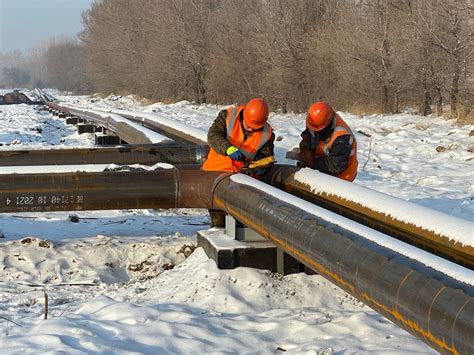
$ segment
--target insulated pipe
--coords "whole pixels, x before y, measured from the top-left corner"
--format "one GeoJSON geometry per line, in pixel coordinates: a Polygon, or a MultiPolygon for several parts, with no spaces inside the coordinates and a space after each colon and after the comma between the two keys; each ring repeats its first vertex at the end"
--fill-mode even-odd
{"type": "Polygon", "coordinates": [[[20,174],[0,175],[0,213],[13,212],[77,211],[82,210],[136,209],[151,208],[212,208],[212,187],[216,179],[224,173],[190,170],[180,170],[174,169],[161,169],[153,171],[120,171],[84,173],[28,174],[20,174]]]}
{"type": "Polygon", "coordinates": [[[120,165],[140,164],[143,165],[153,165],[157,163],[168,163],[173,165],[180,164],[202,164],[206,158],[208,153],[208,147],[195,145],[174,145],[162,144],[138,145],[125,145],[113,147],[99,147],[80,149],[56,149],[34,150],[22,150],[0,151],[0,166],[24,166],[47,165],[67,165],[90,164],[103,164],[112,163],[120,165]]]}
{"type": "MultiPolygon", "coordinates": [[[[474,327],[473,323],[474,307],[474,289],[472,284],[463,283],[447,275],[426,266],[418,260],[409,258],[391,249],[367,239],[366,233],[375,233],[376,237],[383,238],[380,233],[372,231],[352,221],[347,222],[352,226],[351,230],[345,229],[333,221],[341,219],[347,224],[346,219],[276,189],[249,177],[240,175],[224,176],[217,180],[214,190],[214,208],[222,209],[257,232],[300,261],[435,349],[443,353],[464,354],[474,354],[474,327]]],[[[454,270],[469,271],[461,266],[440,259],[442,263],[449,263],[448,268],[454,270]]],[[[407,249],[417,249],[403,243],[407,249]]]]}
{"type": "Polygon", "coordinates": [[[121,122],[117,123],[112,120],[109,120],[105,117],[112,114],[120,116],[151,130],[169,138],[170,139],[182,144],[188,144],[207,145],[206,141],[191,134],[187,133],[191,127],[182,123],[162,118],[165,123],[154,120],[146,117],[146,113],[135,112],[131,113],[123,110],[91,110],[79,108],[67,105],[62,105],[54,103],[46,103],[50,107],[71,114],[96,123],[114,132],[123,139],[129,143],[150,143],[143,140],[147,137],[138,136],[138,133],[132,130],[133,127],[126,127],[125,123],[121,122]],[[182,130],[177,129],[176,126],[182,127],[182,130]]]}
{"type": "Polygon", "coordinates": [[[143,131],[146,130],[153,135],[158,136],[162,141],[169,140],[165,137],[160,135],[156,132],[148,129],[144,127],[144,129],[136,129],[138,128],[133,126],[138,124],[132,122],[128,123],[126,119],[122,121],[113,119],[106,114],[108,113],[102,113],[94,112],[91,110],[85,110],[53,103],[47,103],[48,106],[61,112],[65,112],[72,115],[97,124],[113,132],[123,140],[131,144],[150,144],[157,143],[150,139],[150,136],[143,131]]]}
{"type": "MultiPolygon", "coordinates": [[[[124,113],[118,111],[117,115],[118,114],[122,116],[135,122],[140,122],[145,126],[177,142],[184,144],[188,144],[190,143],[200,145],[204,145],[208,143],[192,135],[187,133],[184,129],[181,131],[175,128],[171,125],[167,125],[145,117],[139,113],[134,114],[124,113]]],[[[175,125],[177,124],[173,122],[175,125]]]]}
{"type": "MultiPolygon", "coordinates": [[[[451,224],[459,226],[469,224],[470,222],[400,199],[330,176],[306,169],[306,174],[312,181],[325,180],[318,185],[324,185],[321,189],[316,191],[307,183],[298,180],[298,176],[303,170],[295,166],[281,165],[275,164],[269,173],[263,177],[263,181],[282,190],[376,230],[455,262],[474,270],[474,246],[460,243],[441,232],[430,229],[432,225],[427,219],[429,215],[440,216],[451,224]],[[424,219],[418,224],[414,224],[415,215],[410,216],[411,221],[407,221],[399,215],[401,209],[407,212],[417,209],[424,219]],[[355,188],[359,189],[352,195],[363,196],[367,198],[350,199],[344,196],[355,188]],[[333,190],[338,192],[328,192],[323,190],[336,186],[333,190]],[[375,208],[371,200],[376,201],[380,205],[375,208]],[[421,222],[425,223],[422,227],[421,222]]],[[[469,228],[471,234],[474,227],[463,228],[469,236],[469,228]]]]}

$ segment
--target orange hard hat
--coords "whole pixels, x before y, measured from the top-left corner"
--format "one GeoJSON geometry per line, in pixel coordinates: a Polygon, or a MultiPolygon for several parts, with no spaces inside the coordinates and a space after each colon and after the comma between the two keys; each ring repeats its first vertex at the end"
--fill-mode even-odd
{"type": "Polygon", "coordinates": [[[318,102],[311,105],[308,111],[306,119],[306,126],[310,129],[314,131],[320,131],[329,125],[332,121],[335,115],[335,113],[331,106],[323,102],[318,102]]]}
{"type": "Polygon", "coordinates": [[[263,99],[259,98],[254,98],[249,101],[245,106],[243,113],[244,124],[249,127],[253,129],[260,129],[264,126],[268,119],[269,111],[267,103],[263,99]]]}

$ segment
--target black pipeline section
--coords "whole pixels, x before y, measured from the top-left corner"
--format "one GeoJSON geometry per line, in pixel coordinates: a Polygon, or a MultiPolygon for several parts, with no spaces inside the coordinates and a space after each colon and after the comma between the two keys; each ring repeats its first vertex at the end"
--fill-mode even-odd
{"type": "Polygon", "coordinates": [[[215,179],[224,174],[220,172],[208,172],[196,170],[180,170],[174,169],[160,169],[153,171],[120,171],[38,174],[18,174],[0,175],[0,213],[13,212],[77,211],[84,210],[135,209],[152,208],[212,208],[212,188],[215,179]]]}
{"type": "Polygon", "coordinates": [[[174,145],[161,143],[159,144],[129,145],[124,145],[113,147],[101,147],[74,149],[21,150],[0,151],[0,166],[24,166],[47,165],[68,165],[91,164],[109,164],[128,165],[132,164],[151,165],[158,163],[168,163],[173,165],[188,164],[202,164],[207,156],[208,152],[208,146],[188,145],[174,145]]]}
{"type": "MultiPolygon", "coordinates": [[[[310,186],[299,181],[294,176],[301,169],[293,166],[275,164],[271,171],[263,176],[263,181],[277,188],[345,217],[395,238],[437,255],[473,270],[474,266],[474,247],[457,242],[450,237],[409,222],[397,217],[396,211],[381,211],[368,207],[364,204],[345,199],[339,196],[323,192],[313,192],[310,186]]],[[[354,186],[350,183],[345,181],[337,180],[338,184],[349,190],[354,186]]],[[[373,194],[378,194],[382,202],[387,195],[367,189],[373,194]]],[[[326,180],[337,178],[327,176],[326,180]]]]}
{"type": "MultiPolygon", "coordinates": [[[[474,288],[393,251],[368,240],[361,235],[342,228],[283,199],[289,196],[272,187],[268,186],[269,193],[255,187],[255,180],[241,175],[235,175],[240,183],[235,181],[233,177],[222,177],[216,184],[214,190],[214,208],[222,209],[250,227],[294,257],[395,323],[442,353],[467,354],[474,354],[474,288]]],[[[293,200],[303,201],[290,196],[293,200]]]]}

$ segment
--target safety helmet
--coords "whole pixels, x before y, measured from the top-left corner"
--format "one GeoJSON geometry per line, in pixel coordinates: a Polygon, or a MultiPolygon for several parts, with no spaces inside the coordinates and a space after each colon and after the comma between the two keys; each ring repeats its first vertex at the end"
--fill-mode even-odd
{"type": "Polygon", "coordinates": [[[263,99],[259,98],[254,98],[249,101],[245,106],[243,113],[243,119],[245,124],[252,129],[256,129],[256,130],[260,129],[264,126],[268,119],[269,111],[267,103],[263,99]]]}
{"type": "Polygon", "coordinates": [[[333,120],[335,113],[331,106],[323,102],[318,102],[311,105],[308,111],[306,119],[306,126],[310,129],[314,131],[320,131],[329,125],[333,120]]]}

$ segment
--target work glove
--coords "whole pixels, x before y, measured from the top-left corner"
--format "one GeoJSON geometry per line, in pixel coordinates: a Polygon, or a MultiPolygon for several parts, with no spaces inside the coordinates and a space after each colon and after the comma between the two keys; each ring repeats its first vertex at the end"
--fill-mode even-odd
{"type": "Polygon", "coordinates": [[[243,161],[245,158],[244,154],[237,148],[233,146],[230,146],[226,151],[226,153],[232,160],[243,161]]]}

